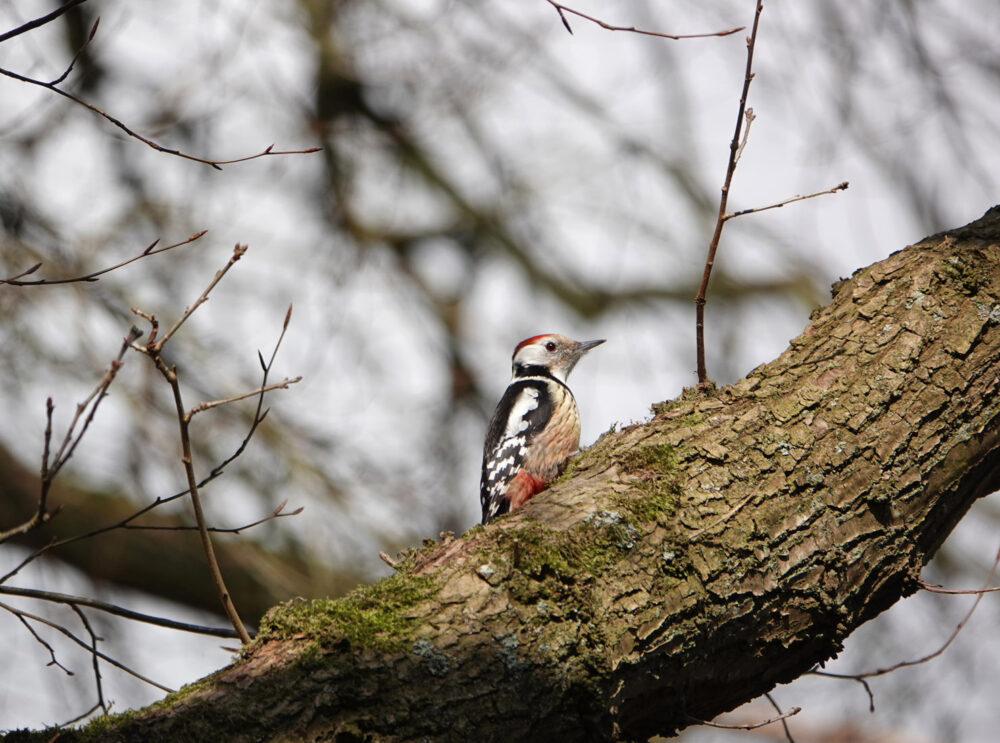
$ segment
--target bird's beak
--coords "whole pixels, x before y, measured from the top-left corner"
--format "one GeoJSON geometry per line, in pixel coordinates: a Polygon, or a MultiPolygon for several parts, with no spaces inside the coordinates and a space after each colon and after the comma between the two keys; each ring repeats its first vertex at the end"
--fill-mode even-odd
{"type": "Polygon", "coordinates": [[[595,347],[604,343],[606,339],[601,339],[595,340],[579,342],[574,350],[575,355],[580,356],[595,347]]]}

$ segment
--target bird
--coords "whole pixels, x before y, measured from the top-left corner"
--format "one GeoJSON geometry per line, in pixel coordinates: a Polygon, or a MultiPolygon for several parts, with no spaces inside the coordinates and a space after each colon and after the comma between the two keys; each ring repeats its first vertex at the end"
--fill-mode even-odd
{"type": "Polygon", "coordinates": [[[480,490],[483,524],[523,505],[563,471],[569,459],[579,449],[580,423],[578,406],[567,384],[567,377],[584,354],[603,343],[604,339],[579,342],[562,335],[549,333],[530,337],[517,344],[512,355],[512,378],[491,419],[484,444],[480,490]]]}

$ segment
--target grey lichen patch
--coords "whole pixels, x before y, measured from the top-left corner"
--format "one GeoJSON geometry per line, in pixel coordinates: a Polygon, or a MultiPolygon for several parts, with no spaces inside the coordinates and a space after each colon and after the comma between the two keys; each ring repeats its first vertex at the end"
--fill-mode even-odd
{"type": "Polygon", "coordinates": [[[520,644],[516,636],[512,633],[507,633],[498,639],[500,647],[500,656],[505,666],[509,671],[516,672],[522,670],[528,666],[528,661],[520,657],[518,650],[520,644]]]}
{"type": "Polygon", "coordinates": [[[996,324],[1000,323],[1000,304],[986,304],[978,303],[976,306],[977,312],[981,318],[990,324],[996,324]]]}
{"type": "Polygon", "coordinates": [[[292,600],[272,608],[261,621],[260,633],[254,643],[255,647],[269,640],[305,637],[327,646],[346,639],[354,646],[374,649],[393,650],[403,647],[417,621],[407,614],[418,603],[432,596],[435,587],[432,577],[397,574],[368,586],[362,586],[340,599],[292,600]]]}
{"type": "Polygon", "coordinates": [[[610,511],[602,509],[588,516],[585,521],[595,528],[603,530],[606,538],[617,547],[624,551],[633,549],[640,534],[637,528],[630,523],[618,511],[610,511]]]}
{"type": "Polygon", "coordinates": [[[430,641],[425,638],[421,638],[415,642],[412,649],[414,653],[420,656],[424,659],[424,665],[427,671],[433,676],[442,677],[447,675],[450,670],[450,663],[447,656],[433,645],[430,641]]]}

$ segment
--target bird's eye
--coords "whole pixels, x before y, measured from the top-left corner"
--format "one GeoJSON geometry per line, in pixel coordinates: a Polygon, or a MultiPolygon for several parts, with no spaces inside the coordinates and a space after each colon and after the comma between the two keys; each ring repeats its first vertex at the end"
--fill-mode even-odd
{"type": "Polygon", "coordinates": [[[552,341],[550,341],[545,344],[545,349],[550,352],[551,352],[555,351],[556,347],[556,343],[552,341]]]}

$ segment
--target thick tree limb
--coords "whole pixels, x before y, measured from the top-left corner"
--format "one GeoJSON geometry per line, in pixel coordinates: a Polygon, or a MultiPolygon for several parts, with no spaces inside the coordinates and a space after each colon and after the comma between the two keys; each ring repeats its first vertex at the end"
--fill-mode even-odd
{"type": "Polygon", "coordinates": [[[654,420],[606,435],[580,458],[564,480],[511,516],[403,560],[400,574],[341,600],[283,605],[263,620],[263,636],[242,659],[179,695],[112,725],[108,740],[523,740],[646,740],[732,708],[834,656],[852,630],[915,589],[919,571],[974,500],[1000,486],[1000,207],[980,220],[894,254],[834,286],[834,298],[780,357],[731,386],[657,406],[654,420]]]}

